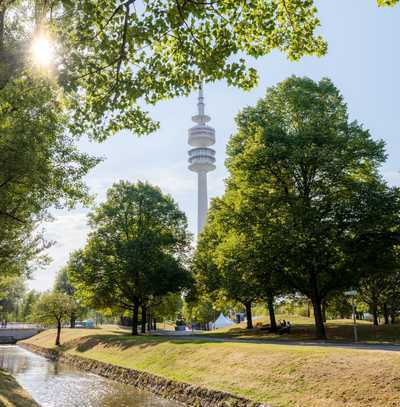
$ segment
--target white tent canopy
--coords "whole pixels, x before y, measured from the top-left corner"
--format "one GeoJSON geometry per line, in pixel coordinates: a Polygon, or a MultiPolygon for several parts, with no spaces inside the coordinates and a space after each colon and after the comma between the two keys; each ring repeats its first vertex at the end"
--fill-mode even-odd
{"type": "Polygon", "coordinates": [[[223,313],[221,313],[214,323],[214,327],[216,328],[220,328],[230,326],[234,324],[234,322],[228,318],[223,315],[223,313]]]}

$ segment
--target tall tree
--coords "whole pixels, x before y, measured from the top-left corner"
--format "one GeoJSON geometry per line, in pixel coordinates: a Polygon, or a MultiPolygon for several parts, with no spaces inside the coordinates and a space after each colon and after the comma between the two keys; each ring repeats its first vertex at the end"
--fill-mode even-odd
{"type": "Polygon", "coordinates": [[[78,201],[87,199],[87,191],[81,179],[98,161],[83,153],[79,153],[75,145],[77,140],[67,129],[69,120],[68,107],[53,76],[35,68],[31,63],[31,48],[29,40],[32,28],[29,19],[34,13],[25,12],[33,3],[32,1],[1,1],[0,8],[0,120],[1,126],[0,149],[0,255],[1,273],[27,271],[32,264],[30,261],[46,247],[36,224],[47,218],[46,209],[52,206],[70,206],[78,201]]]}
{"type": "Polygon", "coordinates": [[[208,219],[206,227],[199,237],[197,248],[192,262],[197,282],[198,291],[209,296],[215,302],[220,298],[240,303],[246,309],[247,328],[252,330],[252,303],[263,297],[265,284],[260,279],[261,265],[257,243],[254,235],[250,237],[241,231],[233,221],[238,219],[228,202],[228,193],[220,199],[214,199],[208,214],[208,219]]]}
{"type": "Polygon", "coordinates": [[[351,269],[356,270],[361,277],[359,286],[361,299],[368,304],[374,317],[374,324],[378,324],[378,315],[382,310],[387,323],[389,318],[389,301],[394,306],[393,300],[397,291],[392,289],[397,285],[400,262],[399,254],[400,234],[400,188],[394,187],[388,187],[383,181],[364,183],[360,189],[358,195],[353,198],[358,201],[347,205],[352,208],[356,204],[360,207],[358,221],[354,233],[354,238],[347,247],[352,259],[351,269]]]}
{"type": "Polygon", "coordinates": [[[104,307],[115,306],[132,311],[132,334],[137,335],[138,314],[139,307],[151,297],[156,297],[179,292],[190,283],[190,276],[185,264],[189,241],[186,216],[179,209],[171,197],[162,193],[159,189],[146,183],[131,184],[121,181],[109,189],[106,201],[95,209],[90,215],[91,230],[86,247],[72,257],[70,264],[71,270],[71,277],[79,295],[94,307],[104,307]]]}
{"type": "Polygon", "coordinates": [[[49,292],[43,294],[33,307],[33,314],[32,319],[36,322],[40,323],[46,326],[56,325],[56,334],[55,345],[59,347],[60,343],[62,324],[68,320],[76,305],[71,299],[70,297],[63,293],[57,292],[49,292]]]}
{"type": "Polygon", "coordinates": [[[317,337],[324,338],[325,332],[321,307],[323,301],[330,292],[348,287],[354,280],[355,274],[346,263],[345,243],[359,222],[358,218],[362,209],[358,198],[365,184],[378,178],[377,172],[379,164],[385,160],[383,142],[373,140],[368,132],[356,122],[349,122],[346,107],[342,97],[330,80],[326,79],[316,82],[306,78],[292,77],[267,90],[266,96],[253,107],[246,108],[237,117],[238,131],[229,142],[227,164],[231,175],[228,181],[229,187],[243,192],[257,190],[262,192],[270,210],[267,216],[272,212],[275,220],[269,223],[269,228],[275,237],[277,257],[282,261],[281,270],[288,284],[311,299],[313,304],[317,337]]]}
{"type": "Polygon", "coordinates": [[[65,294],[69,296],[71,300],[75,303],[75,307],[72,310],[70,317],[70,328],[75,328],[76,319],[84,314],[85,310],[79,303],[76,297],[76,290],[71,281],[70,276],[70,269],[66,266],[61,268],[56,275],[53,288],[55,292],[60,292],[65,294]]]}

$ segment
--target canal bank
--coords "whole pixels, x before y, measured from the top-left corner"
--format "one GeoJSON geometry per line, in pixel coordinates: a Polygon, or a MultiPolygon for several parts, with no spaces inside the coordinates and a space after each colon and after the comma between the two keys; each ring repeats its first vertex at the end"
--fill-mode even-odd
{"type": "Polygon", "coordinates": [[[221,340],[217,342],[204,337],[194,338],[171,338],[142,335],[134,337],[115,326],[106,326],[95,329],[62,329],[62,347],[54,347],[55,330],[46,331],[23,342],[49,349],[58,349],[67,354],[93,360],[120,367],[148,373],[174,382],[187,383],[196,387],[221,391],[258,402],[280,407],[297,405],[306,407],[337,406],[350,405],[354,407],[372,406],[377,407],[398,406],[400,398],[400,387],[393,385],[399,381],[400,352],[388,352],[377,350],[355,349],[340,349],[323,346],[288,346],[284,344],[237,343],[221,340]]]}
{"type": "Polygon", "coordinates": [[[177,403],[159,398],[149,392],[139,391],[133,387],[118,383],[90,373],[81,371],[72,366],[48,359],[17,346],[13,345],[6,346],[2,345],[0,349],[0,369],[7,372],[2,376],[8,380],[0,381],[0,407],[7,407],[107,407],[180,407],[177,403]]]}
{"type": "Polygon", "coordinates": [[[28,392],[23,389],[12,375],[0,369],[0,406],[11,407],[40,407],[32,398],[28,392]]]}
{"type": "Polygon", "coordinates": [[[149,391],[159,397],[193,407],[197,406],[206,407],[269,407],[268,405],[252,401],[248,399],[225,392],[210,389],[168,379],[146,372],[114,365],[96,360],[66,353],[59,349],[42,347],[31,343],[22,342],[20,346],[30,351],[45,357],[51,360],[67,364],[83,371],[88,372],[128,385],[133,386],[137,389],[143,391],[149,391]]]}

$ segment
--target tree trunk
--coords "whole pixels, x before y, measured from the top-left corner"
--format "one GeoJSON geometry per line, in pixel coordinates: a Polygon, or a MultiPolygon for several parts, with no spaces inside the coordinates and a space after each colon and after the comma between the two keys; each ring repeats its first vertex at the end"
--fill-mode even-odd
{"type": "Polygon", "coordinates": [[[147,310],[146,306],[143,304],[142,303],[141,310],[142,310],[141,317],[142,318],[141,325],[141,333],[143,333],[143,335],[146,331],[146,326],[147,310]]]}
{"type": "Polygon", "coordinates": [[[384,303],[383,306],[384,320],[384,324],[387,325],[389,324],[389,314],[387,304],[388,303],[384,303]]]}
{"type": "Polygon", "coordinates": [[[395,312],[391,312],[390,314],[391,324],[394,324],[396,319],[396,314],[395,312]]]}
{"type": "Polygon", "coordinates": [[[273,300],[273,296],[268,296],[267,301],[268,308],[270,321],[270,329],[272,332],[276,332],[277,330],[277,325],[275,316],[273,300]]]}
{"type": "Polygon", "coordinates": [[[307,317],[310,318],[311,315],[310,310],[310,301],[311,300],[307,299],[307,303],[306,308],[307,317]]]}
{"type": "Polygon", "coordinates": [[[310,273],[310,282],[311,294],[310,298],[312,302],[315,323],[316,337],[319,339],[326,339],[326,334],[323,317],[321,305],[323,300],[321,297],[318,287],[317,277],[315,272],[310,273]]]}
{"type": "Polygon", "coordinates": [[[60,346],[60,342],[61,328],[61,320],[58,320],[57,323],[57,332],[55,344],[56,346],[60,346]]]}
{"type": "Polygon", "coordinates": [[[372,307],[373,321],[373,325],[378,325],[378,311],[376,302],[373,303],[371,309],[372,307]]]}
{"type": "Polygon", "coordinates": [[[76,314],[74,313],[72,313],[70,317],[70,328],[75,328],[76,320],[76,314]]]}
{"type": "Polygon", "coordinates": [[[244,304],[246,309],[247,328],[248,329],[253,329],[252,316],[251,306],[251,302],[247,302],[244,304]]]}
{"type": "Polygon", "coordinates": [[[5,16],[6,10],[4,6],[2,7],[0,7],[0,56],[3,57],[4,39],[4,34],[5,16]]]}
{"type": "Polygon", "coordinates": [[[322,318],[324,323],[326,323],[326,301],[324,301],[326,300],[322,301],[321,308],[322,318]]]}
{"type": "Polygon", "coordinates": [[[321,306],[321,300],[318,298],[316,298],[312,300],[313,306],[315,323],[316,333],[316,337],[319,339],[326,339],[326,333],[323,318],[321,306]]]}
{"type": "Polygon", "coordinates": [[[151,323],[152,320],[151,315],[151,311],[149,307],[148,316],[147,314],[147,319],[148,331],[150,332],[152,328],[151,323]]]}
{"type": "Polygon", "coordinates": [[[138,317],[139,307],[139,303],[140,302],[136,301],[134,303],[133,313],[132,324],[132,330],[131,334],[135,336],[138,335],[138,317]]]}
{"type": "Polygon", "coordinates": [[[157,323],[155,318],[153,318],[153,330],[156,331],[157,329],[157,323]]]}

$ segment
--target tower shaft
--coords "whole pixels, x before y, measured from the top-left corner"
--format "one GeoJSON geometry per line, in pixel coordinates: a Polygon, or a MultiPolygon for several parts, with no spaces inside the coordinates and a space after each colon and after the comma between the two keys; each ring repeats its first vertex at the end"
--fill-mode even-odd
{"type": "Polygon", "coordinates": [[[198,172],[198,225],[197,230],[199,234],[204,226],[206,219],[208,207],[207,179],[207,172],[203,171],[198,172]]]}

